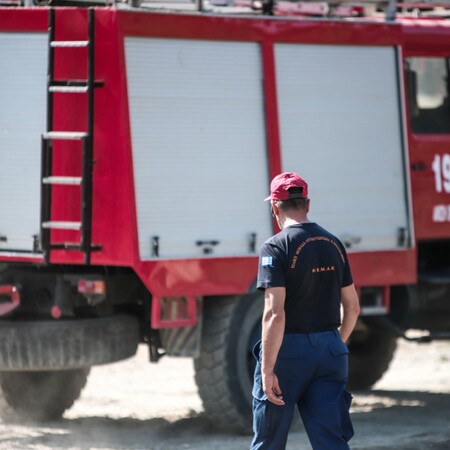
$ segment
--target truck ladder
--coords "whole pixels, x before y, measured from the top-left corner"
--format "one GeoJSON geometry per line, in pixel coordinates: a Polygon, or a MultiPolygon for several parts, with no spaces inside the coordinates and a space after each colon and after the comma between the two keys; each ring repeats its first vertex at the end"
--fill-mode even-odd
{"type": "Polygon", "coordinates": [[[45,263],[49,263],[52,250],[62,249],[70,251],[79,251],[84,253],[84,264],[90,264],[91,252],[102,248],[97,245],[92,245],[91,239],[92,229],[92,182],[93,160],[93,140],[94,88],[102,86],[102,82],[96,82],[94,78],[94,56],[95,14],[94,8],[88,10],[88,38],[84,41],[55,41],[55,11],[52,7],[49,11],[49,42],[47,88],[47,131],[42,134],[41,173],[41,215],[40,244],[45,263]],[[52,97],[58,93],[87,95],[87,118],[86,131],[58,131],[53,129],[54,102],[52,97]],[[81,187],[81,221],[77,222],[69,221],[51,221],[52,191],[52,185],[71,185],[81,187]],[[55,48],[87,48],[88,59],[87,64],[87,80],[54,80],[55,48]],[[54,176],[52,172],[53,144],[55,140],[66,141],[81,140],[82,146],[82,176],[54,176]],[[68,230],[76,230],[80,232],[80,240],[76,242],[51,242],[51,229],[68,230]]]}

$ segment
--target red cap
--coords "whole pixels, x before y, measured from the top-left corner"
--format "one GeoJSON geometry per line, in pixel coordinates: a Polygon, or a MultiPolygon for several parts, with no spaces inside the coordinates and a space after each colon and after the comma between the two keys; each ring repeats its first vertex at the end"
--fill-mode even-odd
{"type": "Polygon", "coordinates": [[[263,201],[283,201],[291,199],[308,198],[308,185],[306,181],[297,174],[292,172],[286,172],[278,175],[272,180],[270,188],[271,194],[263,201]],[[303,192],[299,193],[290,193],[289,190],[291,188],[301,188],[303,192]]]}

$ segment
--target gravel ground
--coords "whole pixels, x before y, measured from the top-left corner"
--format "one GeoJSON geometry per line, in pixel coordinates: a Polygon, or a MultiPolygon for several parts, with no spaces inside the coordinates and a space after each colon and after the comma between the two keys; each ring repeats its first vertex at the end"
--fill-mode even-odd
{"type": "MultiPolygon", "coordinates": [[[[124,362],[94,368],[81,397],[72,409],[67,411],[63,420],[42,425],[0,423],[0,450],[88,449],[93,450],[145,449],[150,450],[243,450],[248,448],[251,437],[223,434],[212,429],[205,417],[194,381],[193,365],[191,359],[164,359],[157,365],[149,364],[146,349],[143,345],[135,357],[124,362]]],[[[437,342],[425,345],[399,341],[399,348],[389,370],[372,391],[354,394],[352,413],[356,435],[351,442],[353,449],[437,450],[450,449],[450,342],[437,342]]],[[[300,426],[290,437],[287,450],[311,449],[300,426]]]]}

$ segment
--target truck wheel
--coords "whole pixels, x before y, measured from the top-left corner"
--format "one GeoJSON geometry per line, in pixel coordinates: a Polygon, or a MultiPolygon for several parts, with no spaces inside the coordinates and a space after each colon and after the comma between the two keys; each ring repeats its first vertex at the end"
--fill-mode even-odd
{"type": "Polygon", "coordinates": [[[396,347],[396,337],[374,332],[369,330],[359,331],[353,332],[348,345],[350,353],[349,360],[349,381],[348,385],[350,390],[365,390],[370,388],[375,382],[379,380],[387,369],[394,355],[396,347]]]}
{"type": "Polygon", "coordinates": [[[85,385],[90,365],[108,363],[129,357],[135,354],[139,340],[139,325],[135,318],[125,314],[102,318],[42,321],[0,321],[0,392],[0,407],[2,416],[10,419],[49,420],[59,418],[67,408],[71,407],[85,385]]]}
{"type": "Polygon", "coordinates": [[[71,407],[80,394],[86,383],[90,368],[72,370],[28,372],[0,372],[0,383],[2,396],[0,416],[5,420],[25,420],[38,421],[55,420],[61,417],[65,410],[71,407]]]}
{"type": "Polygon", "coordinates": [[[256,363],[252,354],[253,345],[260,339],[261,331],[261,322],[263,307],[263,296],[260,292],[242,297],[224,297],[207,299],[204,303],[204,309],[202,339],[202,348],[199,358],[195,359],[195,378],[207,417],[218,427],[229,431],[247,433],[251,431],[253,371],[256,363]]]}
{"type": "Polygon", "coordinates": [[[85,319],[39,321],[0,321],[0,372],[5,370],[18,371],[33,371],[42,370],[47,371],[83,368],[98,364],[102,364],[120,360],[135,355],[139,339],[139,325],[137,319],[127,314],[108,317],[85,319]]]}

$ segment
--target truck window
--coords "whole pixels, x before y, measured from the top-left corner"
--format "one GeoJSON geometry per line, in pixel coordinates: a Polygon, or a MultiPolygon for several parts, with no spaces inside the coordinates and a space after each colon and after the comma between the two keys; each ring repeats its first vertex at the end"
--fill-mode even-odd
{"type": "Polygon", "coordinates": [[[409,113],[412,131],[417,134],[440,133],[450,133],[450,111],[448,98],[449,88],[449,59],[443,58],[413,57],[406,60],[406,73],[409,113]]]}

